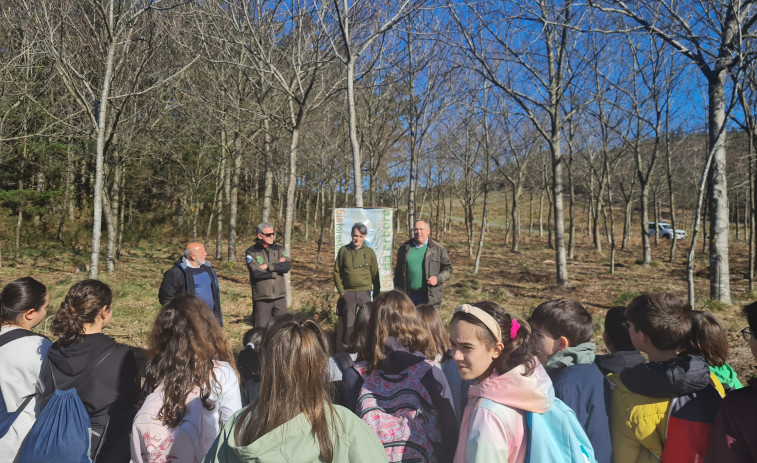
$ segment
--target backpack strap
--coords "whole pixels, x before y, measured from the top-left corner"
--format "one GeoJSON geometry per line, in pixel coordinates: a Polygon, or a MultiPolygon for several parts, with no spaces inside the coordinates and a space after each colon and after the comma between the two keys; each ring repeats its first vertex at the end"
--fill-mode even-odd
{"type": "Polygon", "coordinates": [[[337,364],[342,372],[354,365],[355,363],[349,353],[344,352],[334,354],[334,359],[337,364]]]}
{"type": "Polygon", "coordinates": [[[0,336],[0,347],[13,341],[18,339],[30,336],[37,336],[44,337],[43,335],[36,333],[32,331],[21,328],[17,329],[14,329],[5,333],[0,336]]]}

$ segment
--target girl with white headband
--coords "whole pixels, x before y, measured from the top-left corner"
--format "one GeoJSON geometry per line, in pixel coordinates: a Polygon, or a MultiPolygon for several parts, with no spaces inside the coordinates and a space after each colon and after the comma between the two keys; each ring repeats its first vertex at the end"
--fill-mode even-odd
{"type": "Polygon", "coordinates": [[[536,347],[528,323],[514,318],[495,302],[483,301],[472,305],[466,304],[455,310],[450,326],[450,338],[453,358],[457,365],[462,379],[473,381],[468,393],[468,403],[464,411],[454,463],[495,462],[523,463],[526,459],[528,436],[526,412],[545,413],[553,396],[551,380],[536,357],[536,347]]]}

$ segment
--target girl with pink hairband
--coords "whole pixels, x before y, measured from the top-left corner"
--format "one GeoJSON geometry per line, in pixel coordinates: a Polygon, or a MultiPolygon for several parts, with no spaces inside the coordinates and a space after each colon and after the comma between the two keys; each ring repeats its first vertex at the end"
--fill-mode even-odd
{"type": "Polygon", "coordinates": [[[454,463],[493,462],[523,463],[526,458],[528,435],[526,412],[545,413],[554,395],[551,381],[536,356],[537,351],[530,327],[526,321],[516,319],[509,314],[496,302],[484,301],[470,305],[466,304],[456,308],[450,326],[450,337],[452,358],[456,363],[462,379],[473,381],[468,393],[468,403],[464,410],[456,454],[454,463]]]}

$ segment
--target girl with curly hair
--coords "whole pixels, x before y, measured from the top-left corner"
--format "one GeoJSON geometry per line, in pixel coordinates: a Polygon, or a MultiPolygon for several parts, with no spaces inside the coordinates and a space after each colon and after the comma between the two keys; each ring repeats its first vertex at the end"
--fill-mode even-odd
{"type": "Polygon", "coordinates": [[[182,448],[155,442],[148,437],[150,426],[140,427],[144,408],[140,412],[132,430],[131,457],[136,462],[169,461],[173,458],[181,462],[201,461],[221,429],[233,414],[242,407],[238,375],[234,365],[232,352],[219,324],[202,300],[195,296],[183,295],[172,298],[158,313],[149,339],[148,360],[144,390],[150,394],[144,404],[155,403],[150,399],[157,397],[162,404],[151,419],[159,421],[167,428],[175,428],[182,422],[190,402],[199,401],[202,405],[198,420],[199,437],[194,449],[182,448]]]}
{"type": "Polygon", "coordinates": [[[90,279],[74,284],[61,304],[51,325],[51,330],[57,339],[48,351],[48,364],[42,375],[45,392],[42,399],[44,407],[57,389],[65,390],[74,387],[90,418],[91,426],[90,457],[96,461],[119,463],[129,461],[129,433],[139,397],[139,378],[134,354],[128,346],[122,345],[103,333],[113,317],[113,296],[110,288],[103,282],[90,279]],[[89,366],[95,364],[94,368],[87,377],[83,377],[89,366]]]}

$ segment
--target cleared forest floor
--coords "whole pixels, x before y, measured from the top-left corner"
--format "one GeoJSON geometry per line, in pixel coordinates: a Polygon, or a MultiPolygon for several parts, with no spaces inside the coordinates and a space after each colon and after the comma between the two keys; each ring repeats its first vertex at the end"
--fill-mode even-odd
{"type": "MultiPolygon", "coordinates": [[[[453,279],[444,287],[443,318],[448,321],[455,307],[462,303],[490,299],[497,301],[520,317],[526,317],[535,306],[544,301],[564,297],[580,300],[595,316],[595,338],[600,351],[604,349],[601,339],[603,318],[606,308],[626,303],[641,292],[668,291],[686,297],[685,270],[684,263],[689,241],[680,242],[676,263],[668,263],[669,241],[661,240],[658,246],[653,245],[653,263],[647,266],[638,265],[641,253],[639,239],[635,238],[629,245],[630,251],[617,251],[615,274],[609,274],[609,251],[595,252],[587,235],[577,235],[575,258],[569,261],[570,290],[554,286],[555,252],[547,246],[547,236],[539,237],[538,232],[522,232],[521,252],[511,253],[502,227],[490,227],[483,252],[479,274],[473,275],[474,260],[469,255],[463,224],[455,223],[450,231],[436,238],[448,248],[454,271],[453,279]]],[[[114,317],[106,332],[120,341],[140,349],[145,347],[152,321],[159,308],[157,293],[164,271],[171,267],[181,253],[184,242],[156,246],[137,246],[124,249],[113,275],[101,274],[101,279],[110,285],[115,292],[114,317]]],[[[307,312],[321,320],[329,330],[333,329],[336,298],[332,281],[334,240],[325,241],[320,263],[316,262],[317,236],[309,241],[296,241],[293,247],[292,283],[294,290],[294,309],[307,312]]],[[[698,244],[697,281],[698,307],[714,311],[728,330],[731,348],[731,364],[742,377],[753,374],[755,363],[738,331],[747,324],[736,309],[750,300],[746,278],[748,250],[745,242],[733,239],[731,247],[731,286],[734,305],[729,307],[709,301],[706,259],[698,244]]],[[[0,279],[5,282],[22,276],[31,275],[48,285],[51,293],[51,306],[41,331],[49,335],[49,321],[71,284],[87,277],[87,273],[76,269],[83,256],[47,247],[43,250],[28,250],[18,263],[6,257],[0,271],[0,279]]],[[[247,272],[241,250],[235,262],[212,262],[219,276],[226,332],[236,352],[241,348],[241,336],[249,327],[251,296],[247,272]]],[[[241,239],[237,249],[245,249],[251,240],[247,237],[241,239]]],[[[208,246],[209,258],[216,253],[212,243],[208,246]]]]}

